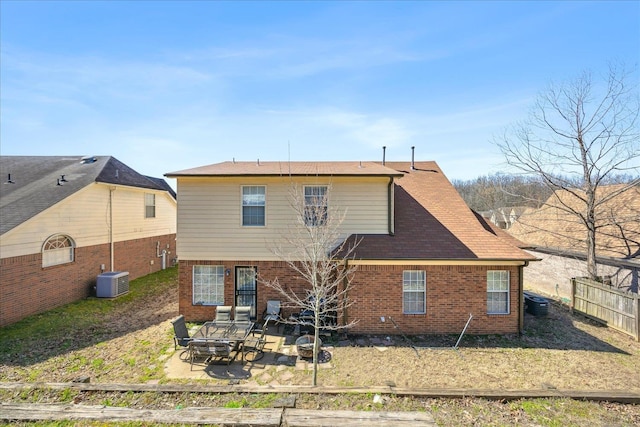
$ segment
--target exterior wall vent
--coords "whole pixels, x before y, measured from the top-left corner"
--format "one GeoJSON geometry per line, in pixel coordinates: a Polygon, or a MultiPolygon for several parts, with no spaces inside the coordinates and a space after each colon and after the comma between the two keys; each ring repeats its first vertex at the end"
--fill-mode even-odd
{"type": "Polygon", "coordinates": [[[100,298],[114,298],[129,292],[129,272],[108,272],[98,275],[96,287],[96,296],[100,298]]]}

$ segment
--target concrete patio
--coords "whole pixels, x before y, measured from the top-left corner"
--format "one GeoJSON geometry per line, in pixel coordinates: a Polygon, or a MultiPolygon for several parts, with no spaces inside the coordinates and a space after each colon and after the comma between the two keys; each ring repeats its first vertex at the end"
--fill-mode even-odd
{"type": "MultiPolygon", "coordinates": [[[[277,386],[290,384],[290,380],[295,376],[295,371],[307,371],[312,370],[312,360],[299,357],[295,343],[297,336],[294,331],[290,334],[280,333],[277,328],[271,328],[265,335],[266,342],[263,357],[255,361],[243,361],[241,352],[234,361],[227,365],[226,362],[207,364],[200,359],[191,366],[186,349],[179,348],[169,356],[165,364],[165,373],[168,379],[211,379],[224,380],[236,383],[277,386]]],[[[318,365],[320,369],[331,369],[333,366],[331,362],[332,346],[323,345],[318,365]]]]}

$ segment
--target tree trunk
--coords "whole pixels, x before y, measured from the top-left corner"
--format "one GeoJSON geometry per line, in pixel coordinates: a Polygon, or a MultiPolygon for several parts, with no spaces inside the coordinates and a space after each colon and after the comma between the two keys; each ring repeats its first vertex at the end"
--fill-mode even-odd
{"type": "Polygon", "coordinates": [[[596,236],[595,215],[592,207],[591,209],[588,208],[587,218],[586,222],[587,228],[587,271],[589,278],[593,280],[597,280],[598,274],[596,258],[596,236]]]}

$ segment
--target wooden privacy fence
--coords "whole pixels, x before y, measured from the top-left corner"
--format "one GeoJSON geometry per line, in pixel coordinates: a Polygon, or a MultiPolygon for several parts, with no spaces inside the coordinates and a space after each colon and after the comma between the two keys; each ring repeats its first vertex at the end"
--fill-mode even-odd
{"type": "Polygon", "coordinates": [[[620,290],[586,278],[572,278],[571,282],[572,286],[572,297],[571,308],[610,327],[630,335],[640,342],[640,295],[620,290]]]}

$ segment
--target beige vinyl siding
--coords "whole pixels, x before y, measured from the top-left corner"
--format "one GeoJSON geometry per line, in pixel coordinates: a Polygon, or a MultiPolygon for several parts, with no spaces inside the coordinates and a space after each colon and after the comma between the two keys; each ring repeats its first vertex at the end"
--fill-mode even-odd
{"type": "Polygon", "coordinates": [[[3,235],[0,241],[2,258],[31,254],[40,252],[46,239],[55,234],[62,234],[70,236],[78,247],[109,243],[109,188],[116,188],[113,192],[113,236],[114,242],[175,233],[176,229],[176,202],[166,192],[140,189],[122,186],[112,186],[94,183],[82,189],[3,235]],[[156,193],[156,218],[144,218],[144,193],[156,193]]]}
{"type": "MultiPolygon", "coordinates": [[[[178,244],[177,251],[181,260],[230,260],[234,259],[277,260],[271,250],[287,231],[295,218],[289,202],[289,192],[292,186],[290,178],[267,177],[263,178],[249,177],[218,177],[204,178],[180,177],[178,181],[179,202],[178,207],[178,244]],[[241,189],[242,185],[266,185],[265,227],[242,227],[241,222],[241,189]]],[[[332,189],[329,204],[347,212],[341,231],[343,237],[353,234],[388,234],[388,178],[352,177],[347,178],[339,177],[330,178],[318,177],[301,178],[296,176],[295,181],[301,192],[304,185],[330,185],[332,189]]]]}

